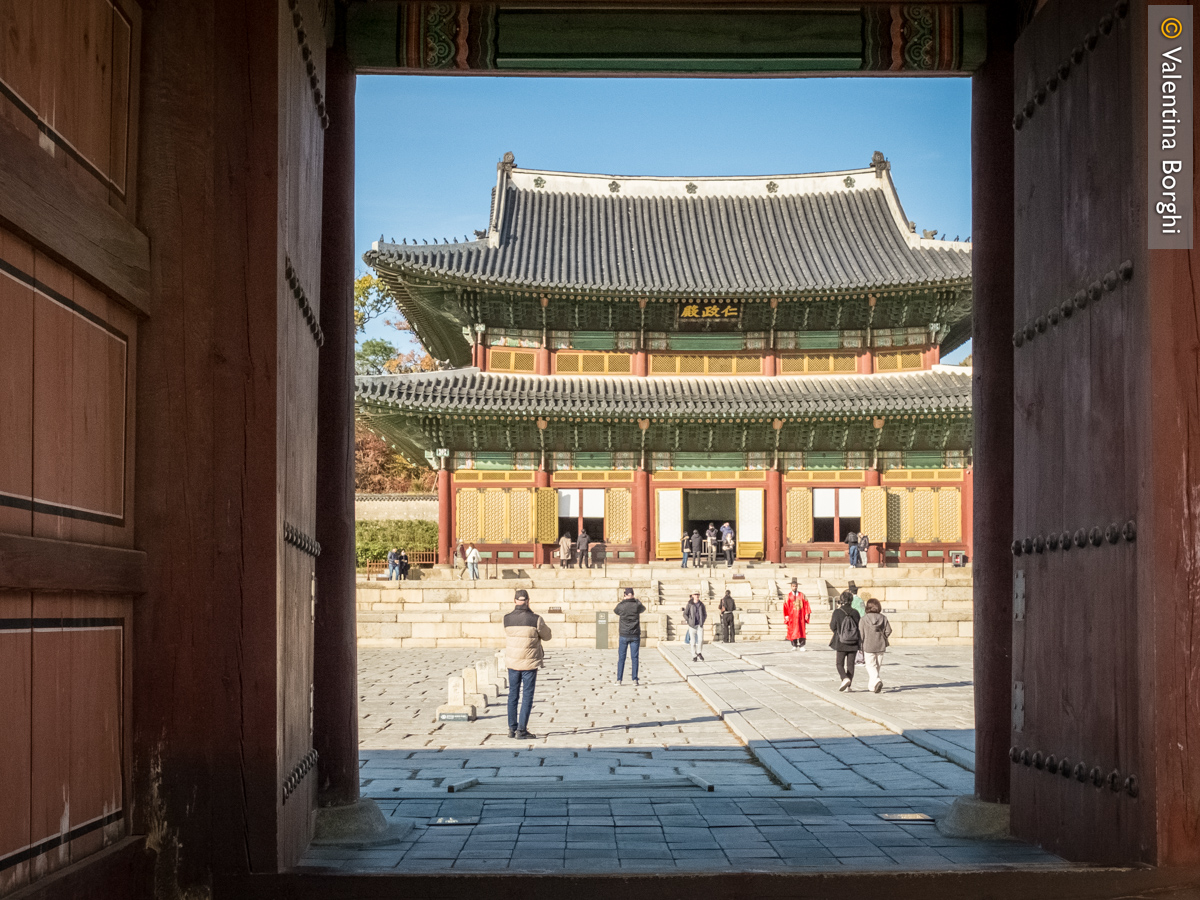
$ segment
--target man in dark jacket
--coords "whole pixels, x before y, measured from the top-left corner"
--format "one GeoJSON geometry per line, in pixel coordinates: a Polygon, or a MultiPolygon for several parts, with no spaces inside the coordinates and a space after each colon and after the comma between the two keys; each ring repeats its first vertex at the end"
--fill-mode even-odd
{"type": "Polygon", "coordinates": [[[577,553],[578,567],[582,568],[586,566],[590,567],[588,559],[588,550],[590,538],[585,529],[582,529],[578,537],[577,544],[577,553]]]}
{"type": "Polygon", "coordinates": [[[734,618],[733,613],[736,608],[736,604],[730,590],[727,589],[719,604],[719,612],[721,613],[722,641],[726,643],[730,643],[734,641],[734,618]]]}
{"type": "Polygon", "coordinates": [[[614,613],[620,618],[617,675],[616,684],[622,683],[627,651],[631,658],[631,669],[633,685],[638,686],[640,640],[641,636],[640,614],[646,611],[646,607],[634,597],[634,589],[626,587],[623,593],[623,598],[614,609],[614,613]]]}
{"type": "Polygon", "coordinates": [[[858,567],[859,548],[858,544],[859,540],[859,536],[856,532],[850,531],[845,538],[845,542],[848,548],[849,561],[850,567],[858,567]]]}
{"type": "Polygon", "coordinates": [[[852,606],[853,594],[848,590],[842,592],[837,602],[837,608],[830,619],[830,628],[833,633],[830,643],[831,648],[835,651],[837,672],[842,681],[838,691],[846,692],[850,690],[854,673],[856,655],[861,648],[861,639],[859,629],[860,615],[852,606]]]}
{"type": "Polygon", "coordinates": [[[699,567],[703,541],[698,529],[694,529],[691,538],[691,554],[693,567],[699,567]]]}
{"type": "MultiPolygon", "coordinates": [[[[705,606],[700,599],[699,593],[693,592],[690,596],[687,605],[684,609],[684,620],[689,630],[690,639],[694,654],[692,661],[703,660],[702,649],[703,645],[704,627],[707,615],[705,606]]],[[[695,535],[698,539],[698,531],[695,535]]]]}

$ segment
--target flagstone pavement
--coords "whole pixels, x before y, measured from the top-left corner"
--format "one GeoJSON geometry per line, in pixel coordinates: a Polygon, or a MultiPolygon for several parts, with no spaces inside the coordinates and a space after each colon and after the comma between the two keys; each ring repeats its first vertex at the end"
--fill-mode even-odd
{"type": "Polygon", "coordinates": [[[445,702],[447,678],[492,651],[360,649],[361,793],[376,800],[387,817],[412,829],[393,845],[357,848],[313,846],[300,867],[343,870],[567,872],[885,869],[898,871],[1067,865],[1056,857],[1017,841],[977,842],[942,837],[931,823],[958,794],[970,793],[974,777],[968,769],[906,737],[905,728],[948,734],[962,764],[970,763],[970,648],[909,648],[888,658],[887,693],[826,696],[831,686],[832,652],[794,653],[784,643],[705,646],[706,661],[693,663],[690,648],[676,643],[642,651],[639,685],[615,683],[615,651],[548,648],[529,725],[535,740],[508,739],[505,692],[494,696],[475,722],[436,723],[435,708],[445,702]]]}

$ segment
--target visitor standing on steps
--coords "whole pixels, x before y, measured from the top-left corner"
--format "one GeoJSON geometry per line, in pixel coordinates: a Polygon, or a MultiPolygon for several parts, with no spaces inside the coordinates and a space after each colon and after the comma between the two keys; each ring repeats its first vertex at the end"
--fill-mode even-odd
{"type": "Polygon", "coordinates": [[[703,541],[698,529],[694,529],[690,540],[691,546],[692,565],[696,568],[700,566],[703,541]]]}
{"type": "Polygon", "coordinates": [[[728,522],[724,524],[722,531],[722,548],[727,565],[727,568],[733,565],[736,546],[734,533],[728,522]]]}
{"type": "Polygon", "coordinates": [[[553,634],[543,619],[529,608],[529,593],[522,588],[515,591],[515,609],[504,617],[503,622],[506,638],[505,660],[508,671],[508,737],[523,740],[537,738],[528,729],[538,670],[542,667],[544,656],[542,642],[550,640],[553,634]]]}
{"type": "Polygon", "coordinates": [[[466,567],[470,578],[472,582],[479,580],[479,573],[480,553],[473,543],[469,543],[466,556],[466,567]]]}
{"type": "Polygon", "coordinates": [[[854,674],[855,656],[861,648],[861,641],[859,629],[860,616],[851,604],[853,595],[848,590],[842,592],[838,601],[838,607],[832,615],[830,625],[833,635],[829,644],[836,654],[836,668],[841,681],[839,691],[845,692],[850,690],[854,674]]]}
{"type": "Polygon", "coordinates": [[[386,560],[387,564],[387,580],[395,580],[399,569],[398,552],[397,548],[393,548],[388,551],[386,560]]]}
{"type": "Polygon", "coordinates": [[[866,567],[867,563],[869,547],[870,544],[868,535],[863,531],[859,536],[859,567],[866,567]]]}
{"type": "Polygon", "coordinates": [[[620,618],[617,675],[616,682],[619,686],[622,682],[627,653],[631,656],[631,672],[633,684],[638,685],[641,630],[640,616],[647,608],[636,599],[633,588],[626,587],[623,592],[623,598],[614,609],[614,613],[620,618]]]}
{"type": "Polygon", "coordinates": [[[869,679],[868,690],[880,693],[883,686],[880,670],[892,630],[889,621],[881,612],[881,604],[877,599],[871,598],[865,604],[866,614],[860,621],[861,642],[869,679]]]}
{"type": "Polygon", "coordinates": [[[589,565],[588,558],[588,551],[590,539],[586,529],[582,529],[578,537],[577,546],[577,567],[582,568],[589,565]]]}
{"type": "MultiPolygon", "coordinates": [[[[684,610],[684,619],[689,630],[690,642],[693,648],[693,662],[703,659],[702,651],[703,645],[703,630],[706,619],[706,609],[704,604],[700,599],[699,592],[693,592],[689,597],[688,603],[684,610]]],[[[698,532],[694,532],[694,539],[698,538],[698,532]]]]}
{"type": "Polygon", "coordinates": [[[806,641],[806,635],[807,625],[811,618],[811,608],[804,593],[799,588],[797,579],[793,578],[791,582],[791,588],[785,602],[784,609],[784,618],[787,629],[787,637],[793,648],[807,652],[806,641]]]}
{"type": "Polygon", "coordinates": [[[573,562],[572,557],[572,542],[568,534],[565,531],[559,541],[559,545],[560,567],[571,567],[573,562]]]}
{"type": "Polygon", "coordinates": [[[720,621],[722,629],[722,642],[729,643],[734,642],[734,618],[733,613],[736,609],[736,604],[730,590],[728,588],[719,603],[720,621]]]}
{"type": "Polygon", "coordinates": [[[850,567],[858,567],[859,549],[859,535],[855,532],[851,531],[846,534],[845,541],[848,548],[849,560],[850,567]]]}
{"type": "Polygon", "coordinates": [[[686,568],[687,566],[691,547],[690,538],[688,534],[684,532],[681,539],[682,559],[681,568],[686,568]]]}
{"type": "Polygon", "coordinates": [[[453,568],[455,571],[457,579],[461,579],[467,571],[466,560],[467,551],[465,545],[461,539],[457,539],[452,556],[453,568]]]}

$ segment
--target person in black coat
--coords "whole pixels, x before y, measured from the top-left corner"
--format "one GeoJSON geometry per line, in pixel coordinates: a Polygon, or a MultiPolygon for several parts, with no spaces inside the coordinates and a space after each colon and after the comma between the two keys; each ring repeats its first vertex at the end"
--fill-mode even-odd
{"type": "Polygon", "coordinates": [[[700,563],[702,548],[704,542],[697,528],[692,532],[691,541],[691,554],[693,567],[699,567],[700,563]]]}
{"type": "Polygon", "coordinates": [[[737,607],[729,589],[728,588],[719,603],[719,611],[721,615],[720,623],[722,628],[722,640],[726,643],[730,643],[734,641],[734,617],[733,613],[737,607]]]}
{"type": "Polygon", "coordinates": [[[848,591],[843,591],[838,600],[837,608],[831,616],[830,625],[833,635],[829,644],[836,653],[836,668],[841,681],[840,691],[846,692],[850,690],[854,674],[855,657],[861,646],[861,639],[859,629],[860,615],[851,605],[854,596],[848,591]]]}
{"type": "Polygon", "coordinates": [[[632,679],[634,686],[638,685],[639,656],[641,633],[640,615],[646,611],[646,607],[635,597],[633,588],[626,587],[623,592],[623,598],[614,609],[614,613],[620,619],[617,673],[616,684],[622,683],[627,652],[630,656],[632,664],[632,679]]]}
{"type": "Polygon", "coordinates": [[[582,568],[590,565],[588,558],[588,550],[590,538],[585,529],[582,529],[577,540],[577,553],[578,567],[582,568]]]}

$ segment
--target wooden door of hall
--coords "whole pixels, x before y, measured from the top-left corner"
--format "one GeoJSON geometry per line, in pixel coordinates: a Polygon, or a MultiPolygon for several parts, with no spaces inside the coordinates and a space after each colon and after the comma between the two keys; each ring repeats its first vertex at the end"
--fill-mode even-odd
{"type": "Polygon", "coordinates": [[[1145,705],[1150,670],[1142,664],[1137,529],[1148,417],[1143,395],[1148,356],[1145,236],[1140,216],[1144,86],[1145,6],[1109,0],[1050,0],[1036,14],[1016,43],[1014,61],[1015,196],[1014,401],[1014,619],[1013,623],[1012,826],[1015,834],[1074,860],[1114,863],[1155,862],[1149,709],[1145,705]]]}

